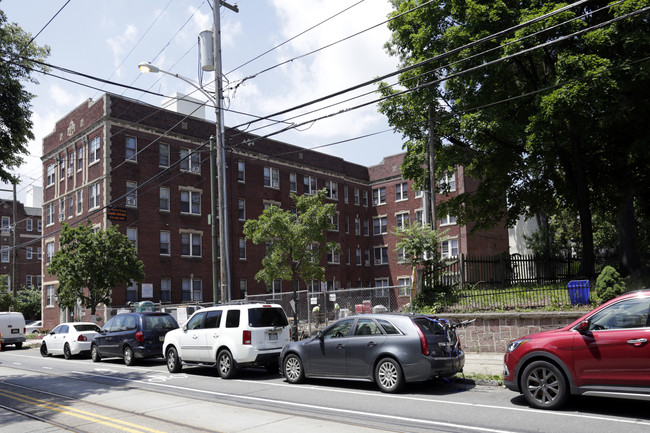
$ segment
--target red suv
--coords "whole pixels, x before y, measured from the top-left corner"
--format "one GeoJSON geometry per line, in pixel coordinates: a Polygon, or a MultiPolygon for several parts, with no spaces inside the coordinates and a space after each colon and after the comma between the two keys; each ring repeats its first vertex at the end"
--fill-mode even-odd
{"type": "Polygon", "coordinates": [[[534,334],[509,342],[504,359],[504,384],[508,389],[522,393],[531,406],[542,409],[556,409],[563,405],[570,395],[586,395],[650,400],[650,289],[628,293],[609,301],[567,326],[556,330],[534,334]]]}

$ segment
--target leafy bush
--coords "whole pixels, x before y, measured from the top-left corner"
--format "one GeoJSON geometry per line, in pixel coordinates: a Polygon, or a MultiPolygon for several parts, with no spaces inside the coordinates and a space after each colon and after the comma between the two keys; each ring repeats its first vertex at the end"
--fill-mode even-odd
{"type": "Polygon", "coordinates": [[[597,278],[595,290],[596,296],[600,302],[605,302],[618,296],[625,292],[625,284],[616,269],[611,266],[606,266],[597,278]]]}

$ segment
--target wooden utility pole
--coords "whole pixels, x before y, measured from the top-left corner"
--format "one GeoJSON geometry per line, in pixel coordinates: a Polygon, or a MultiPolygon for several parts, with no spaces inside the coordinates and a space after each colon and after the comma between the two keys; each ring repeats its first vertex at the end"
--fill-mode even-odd
{"type": "Polygon", "coordinates": [[[430,196],[429,195],[430,209],[431,227],[435,230],[437,226],[436,208],[435,201],[436,197],[435,168],[434,145],[434,120],[433,122],[434,111],[433,106],[430,105],[428,110],[429,124],[428,152],[430,196]]]}

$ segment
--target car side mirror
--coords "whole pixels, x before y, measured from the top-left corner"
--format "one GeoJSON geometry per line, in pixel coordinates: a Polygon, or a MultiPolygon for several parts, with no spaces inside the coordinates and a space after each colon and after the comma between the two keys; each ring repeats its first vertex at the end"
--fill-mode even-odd
{"type": "Polygon", "coordinates": [[[316,335],[316,338],[320,339],[318,340],[323,340],[324,336],[322,331],[318,331],[316,335]]]}
{"type": "Polygon", "coordinates": [[[584,320],[577,325],[576,329],[580,334],[585,335],[589,333],[589,330],[590,324],[588,320],[584,320]]]}

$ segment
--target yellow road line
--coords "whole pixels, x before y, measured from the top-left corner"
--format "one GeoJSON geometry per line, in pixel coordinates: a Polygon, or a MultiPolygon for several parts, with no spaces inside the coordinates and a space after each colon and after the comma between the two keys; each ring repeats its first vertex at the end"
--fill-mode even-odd
{"type": "Polygon", "coordinates": [[[0,395],[19,401],[54,411],[86,420],[99,423],[107,426],[134,433],[148,432],[155,433],[165,433],[162,431],[142,426],[137,424],[119,420],[101,415],[92,413],[71,407],[38,399],[25,395],[4,390],[0,390],[0,395]]]}

